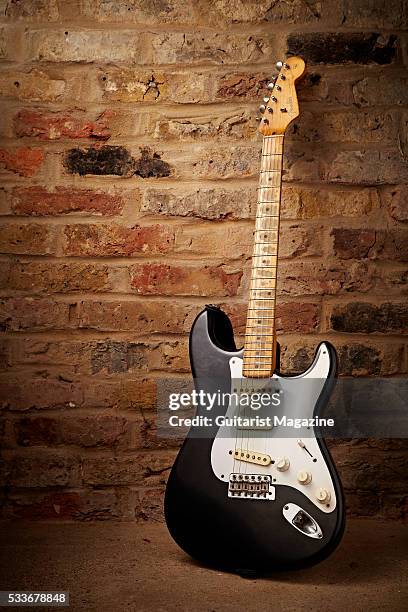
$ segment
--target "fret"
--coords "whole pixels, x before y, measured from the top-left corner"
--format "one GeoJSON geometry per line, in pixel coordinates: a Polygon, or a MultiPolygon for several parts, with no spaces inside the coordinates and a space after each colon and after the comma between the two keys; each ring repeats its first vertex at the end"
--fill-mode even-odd
{"type": "Polygon", "coordinates": [[[246,350],[244,353],[244,358],[248,364],[248,365],[253,364],[251,365],[258,363],[258,364],[262,364],[262,366],[264,366],[268,365],[266,361],[270,361],[272,366],[273,360],[273,353],[271,352],[267,354],[261,355],[257,355],[249,354],[246,350]]]}
{"type": "Polygon", "coordinates": [[[272,253],[269,255],[268,255],[265,253],[255,253],[251,256],[254,257],[264,257],[266,259],[270,259],[272,257],[277,257],[277,255],[276,253],[272,253]]]}
{"type": "Polygon", "coordinates": [[[257,337],[269,337],[273,338],[273,334],[271,333],[267,334],[256,334],[257,337]]]}
{"type": "MultiPolygon", "coordinates": [[[[273,310],[269,308],[260,308],[256,307],[254,308],[250,308],[247,310],[252,311],[254,310],[259,311],[264,311],[262,312],[268,311],[269,314],[274,314],[274,310],[273,310]]],[[[261,318],[271,318],[266,316],[260,315],[255,316],[257,317],[251,317],[256,319],[261,318]]]]}

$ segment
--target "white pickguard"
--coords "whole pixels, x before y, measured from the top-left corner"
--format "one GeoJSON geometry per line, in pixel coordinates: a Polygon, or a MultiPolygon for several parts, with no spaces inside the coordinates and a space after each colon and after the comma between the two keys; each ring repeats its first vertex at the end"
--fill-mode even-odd
{"type": "MultiPolygon", "coordinates": [[[[250,430],[224,425],[220,427],[212,446],[211,461],[213,472],[221,480],[227,483],[231,473],[266,475],[272,476],[274,486],[287,485],[295,488],[309,498],[318,508],[327,513],[332,512],[336,506],[335,492],[330,474],[315,437],[311,436],[311,431],[304,428],[297,429],[297,438],[283,437],[280,425],[267,430],[250,430]],[[235,448],[246,449],[269,456],[274,460],[280,457],[288,457],[290,464],[288,471],[279,471],[274,463],[266,466],[239,461],[229,452],[235,448]],[[324,487],[330,494],[330,502],[321,504],[316,497],[316,490],[324,487]],[[299,484],[297,474],[301,471],[307,471],[313,476],[310,484],[299,484]],[[299,445],[298,440],[303,441],[311,455],[299,445]]],[[[314,409],[330,370],[330,358],[326,345],[322,344],[312,366],[303,375],[287,378],[274,375],[271,380],[282,389],[281,401],[286,415],[285,401],[290,408],[290,417],[312,418],[314,409]],[[296,381],[310,379],[306,385],[301,386],[302,393],[296,393],[296,381]]],[[[230,361],[231,376],[233,380],[242,379],[242,359],[234,356],[230,361]]],[[[226,418],[236,416],[236,406],[231,403],[226,414],[226,418]]]]}

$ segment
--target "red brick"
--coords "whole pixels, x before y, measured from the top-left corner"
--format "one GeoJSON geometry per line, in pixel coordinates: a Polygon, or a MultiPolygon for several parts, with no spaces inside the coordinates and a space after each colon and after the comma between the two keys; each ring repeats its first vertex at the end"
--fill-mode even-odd
{"type": "Polygon", "coordinates": [[[332,263],[328,262],[320,263],[310,261],[296,262],[283,261],[279,266],[279,271],[277,289],[278,295],[300,296],[305,295],[335,295],[352,291],[367,292],[375,286],[376,280],[376,271],[367,267],[364,263],[352,262],[343,267],[336,262],[332,263]]]}
{"type": "Polygon", "coordinates": [[[104,225],[78,224],[65,227],[66,246],[64,250],[66,255],[76,256],[80,255],[93,256],[105,256],[126,257],[138,254],[151,254],[164,253],[171,250],[174,240],[174,234],[172,228],[160,225],[127,227],[114,225],[104,225]]]}
{"type": "Polygon", "coordinates": [[[37,409],[74,408],[83,403],[83,394],[81,389],[73,383],[60,380],[53,380],[48,378],[32,377],[24,374],[20,380],[5,380],[0,381],[0,391],[1,405],[11,410],[22,411],[33,409],[37,409]]]}
{"type": "Polygon", "coordinates": [[[242,72],[238,73],[227,73],[218,78],[216,85],[216,99],[222,100],[249,99],[256,99],[261,97],[270,79],[266,73],[247,73],[242,72]]]}
{"type": "Polygon", "coordinates": [[[18,444],[25,446],[42,445],[40,446],[71,445],[86,447],[97,447],[102,446],[114,447],[125,435],[128,429],[127,419],[113,415],[99,415],[79,416],[75,415],[67,418],[43,417],[26,417],[16,422],[15,427],[16,437],[18,444]]]}
{"type": "Polygon", "coordinates": [[[190,365],[188,353],[188,340],[175,340],[173,341],[158,342],[155,344],[151,344],[147,353],[147,362],[148,370],[151,371],[155,370],[167,372],[179,372],[190,373],[190,365]]]}
{"type": "Polygon", "coordinates": [[[211,1],[204,1],[190,4],[176,0],[170,0],[162,5],[155,5],[149,0],[137,1],[133,0],[124,4],[116,2],[105,2],[101,0],[86,0],[81,7],[85,16],[99,22],[130,23],[158,25],[165,23],[170,24],[209,25],[216,26],[239,23],[275,23],[282,24],[317,22],[321,17],[323,11],[320,4],[314,0],[310,5],[299,0],[289,3],[280,2],[272,7],[269,2],[262,1],[258,2],[235,2],[232,10],[231,4],[226,0],[219,0],[215,3],[211,1]]]}
{"type": "Polygon", "coordinates": [[[124,202],[122,196],[115,194],[87,189],[77,189],[65,187],[57,187],[53,191],[41,186],[32,186],[30,187],[18,187],[14,188],[11,194],[12,209],[16,214],[23,215],[30,215],[43,216],[81,212],[87,214],[91,213],[109,216],[122,213],[124,202]]]}
{"type": "Polygon", "coordinates": [[[370,250],[374,247],[376,239],[376,231],[371,229],[356,230],[345,228],[341,228],[339,229],[333,229],[331,234],[334,238],[334,242],[333,247],[335,255],[343,259],[347,259],[356,258],[360,259],[368,257],[370,250]]]}
{"type": "Polygon", "coordinates": [[[363,229],[357,229],[335,228],[332,232],[334,239],[334,252],[337,257],[344,259],[356,258],[387,259],[394,261],[408,261],[408,231],[404,229],[375,230],[363,229]]]}
{"type": "Polygon", "coordinates": [[[337,305],[333,307],[330,317],[330,327],[336,331],[351,333],[373,333],[404,334],[408,333],[408,307],[403,303],[383,303],[379,305],[356,301],[343,305],[337,305]]]}
{"type": "Polygon", "coordinates": [[[408,221],[408,185],[401,185],[387,188],[381,193],[381,197],[391,217],[398,221],[403,222],[408,221]]]}
{"type": "Polygon", "coordinates": [[[23,147],[15,149],[0,149],[0,165],[6,170],[24,177],[29,177],[33,176],[37,173],[43,162],[44,158],[44,152],[39,149],[34,149],[27,147],[23,147]]]}
{"type": "Polygon", "coordinates": [[[65,79],[60,78],[54,78],[44,71],[40,70],[34,68],[26,72],[20,72],[15,70],[3,71],[0,75],[0,95],[3,97],[22,100],[26,100],[31,102],[44,101],[55,101],[60,99],[64,94],[66,87],[65,79]]]}
{"type": "Polygon", "coordinates": [[[140,411],[153,410],[156,406],[156,394],[157,396],[156,381],[153,379],[139,378],[128,375],[124,378],[116,379],[99,378],[96,384],[94,377],[92,380],[84,380],[83,386],[84,394],[84,404],[86,408],[117,408],[120,410],[140,411]]]}
{"type": "MultiPolygon", "coordinates": [[[[47,373],[46,368],[53,368],[58,367],[58,374],[63,375],[63,379],[76,380],[78,375],[117,374],[147,369],[147,356],[152,347],[148,342],[129,341],[112,338],[104,338],[89,341],[83,335],[64,340],[41,336],[29,338],[15,336],[7,340],[10,351],[10,361],[14,364],[34,365],[47,373]]],[[[160,343],[152,345],[155,349],[160,343]]]]}
{"type": "Polygon", "coordinates": [[[11,19],[18,19],[30,21],[45,19],[48,21],[54,21],[58,20],[59,14],[58,5],[56,0],[15,0],[7,3],[5,11],[5,16],[11,19]]]}
{"type": "Polygon", "coordinates": [[[134,516],[137,521],[151,521],[164,522],[164,502],[165,486],[158,487],[160,488],[145,489],[141,489],[136,492],[137,494],[134,505],[134,516]]]}
{"type": "Polygon", "coordinates": [[[323,178],[328,181],[342,183],[346,183],[367,185],[384,184],[384,183],[393,184],[406,180],[408,182],[408,167],[398,149],[396,147],[389,151],[385,150],[374,150],[342,151],[338,153],[331,159],[324,160],[323,178]]]}
{"type": "Polygon", "coordinates": [[[85,30],[74,28],[40,29],[28,31],[27,47],[29,51],[27,61],[60,62],[114,62],[121,62],[140,63],[146,57],[142,50],[143,37],[138,31],[130,30],[103,30],[89,29],[85,30]]]}
{"type": "Polygon", "coordinates": [[[82,139],[89,138],[103,141],[109,139],[111,135],[109,124],[109,120],[114,112],[110,111],[105,111],[98,116],[95,120],[90,120],[82,113],[77,112],[76,114],[61,111],[55,112],[50,112],[31,109],[22,109],[14,116],[14,130],[17,137],[36,137],[42,140],[75,139],[82,139]]]}
{"type": "Polygon", "coordinates": [[[57,302],[47,299],[40,299],[16,297],[8,299],[4,298],[0,298],[0,324],[1,328],[7,331],[32,330],[61,329],[66,329],[70,327],[74,324],[73,317],[73,310],[75,313],[76,303],[69,303],[57,302]]]}
{"type": "Polygon", "coordinates": [[[248,258],[252,252],[253,248],[253,224],[248,224],[244,225],[232,223],[226,223],[222,224],[183,224],[175,231],[175,239],[174,252],[188,255],[192,252],[218,258],[227,259],[248,258]]]}
{"type": "Polygon", "coordinates": [[[379,207],[376,191],[372,189],[353,188],[327,189],[322,188],[316,189],[295,185],[284,184],[282,190],[282,197],[283,205],[281,213],[283,219],[311,219],[321,217],[334,217],[338,216],[351,217],[365,216],[379,207]]]}
{"type": "Polygon", "coordinates": [[[387,73],[381,74],[368,74],[365,71],[364,77],[354,82],[352,89],[354,103],[360,107],[384,105],[392,105],[405,106],[408,100],[408,79],[404,73],[402,75],[396,74],[392,80],[387,73]]]}
{"type": "Polygon", "coordinates": [[[4,458],[6,464],[7,474],[7,484],[17,487],[23,487],[32,488],[54,486],[77,486],[79,483],[79,467],[77,459],[63,451],[41,449],[26,449],[19,453],[15,452],[4,458]]]}
{"type": "Polygon", "coordinates": [[[2,253],[19,254],[47,255],[55,253],[56,248],[54,235],[48,229],[45,225],[35,224],[28,224],[8,223],[3,225],[0,230],[0,249],[2,253]]]}
{"type": "Polygon", "coordinates": [[[131,430],[131,436],[129,444],[129,449],[134,450],[138,450],[147,449],[151,450],[158,449],[179,448],[181,440],[176,438],[168,438],[160,437],[157,428],[157,414],[145,414],[142,411],[142,416],[130,424],[131,430]]]}
{"type": "Polygon", "coordinates": [[[343,8],[343,22],[346,27],[366,27],[397,29],[404,28],[406,21],[406,7],[405,0],[377,0],[374,3],[369,0],[364,0],[357,3],[353,0],[345,0],[343,8]]]}
{"type": "Polygon", "coordinates": [[[387,491],[406,493],[405,481],[406,459],[406,454],[395,452],[388,452],[386,462],[380,454],[373,453],[370,449],[356,448],[351,452],[347,447],[342,449],[338,447],[335,454],[336,462],[342,478],[343,485],[345,489],[368,491],[387,491]]]}
{"type": "Polygon", "coordinates": [[[35,262],[18,262],[13,262],[2,282],[2,287],[11,290],[25,291],[34,294],[43,292],[52,293],[65,293],[85,291],[93,292],[110,291],[113,287],[108,266],[104,265],[81,263],[49,263],[41,261],[35,262]]]}
{"type": "Polygon", "coordinates": [[[84,301],[79,304],[79,327],[85,329],[94,329],[106,331],[130,331],[141,334],[154,333],[183,333],[188,332],[195,317],[202,307],[198,305],[194,306],[172,301],[137,301],[131,302],[123,301],[84,301]]]}
{"type": "Polygon", "coordinates": [[[189,65],[200,64],[204,62],[222,65],[228,64],[255,63],[264,62],[266,58],[276,55],[277,51],[275,43],[276,39],[269,35],[235,33],[231,30],[227,32],[214,32],[206,30],[202,32],[164,32],[152,33],[148,38],[149,51],[151,55],[151,64],[171,64],[188,63],[189,65]]]}
{"type": "Polygon", "coordinates": [[[91,457],[86,457],[83,462],[83,479],[86,484],[94,485],[115,486],[135,484],[142,483],[147,486],[156,486],[165,482],[168,473],[173,463],[175,456],[175,452],[166,451],[159,453],[140,453],[127,456],[109,457],[111,456],[91,457]]]}
{"type": "Polygon", "coordinates": [[[290,224],[292,225],[281,225],[279,248],[279,257],[284,258],[303,256],[311,256],[322,255],[322,228],[318,226],[304,226],[290,224]]]}
{"type": "Polygon", "coordinates": [[[170,189],[148,188],[143,194],[143,199],[141,207],[141,211],[148,214],[158,214],[166,216],[196,217],[206,219],[246,219],[251,217],[254,213],[256,205],[256,185],[243,185],[237,188],[211,187],[196,187],[190,190],[186,185],[181,192],[170,189]]]}
{"type": "Polygon", "coordinates": [[[156,138],[165,141],[197,141],[204,142],[204,140],[253,140],[258,138],[258,125],[250,114],[246,111],[238,112],[234,109],[217,111],[211,110],[211,114],[203,116],[202,112],[196,116],[192,115],[187,118],[174,117],[164,118],[159,118],[155,121],[154,132],[156,138]]]}
{"type": "Polygon", "coordinates": [[[222,265],[207,266],[179,265],[171,265],[155,263],[133,265],[131,269],[131,287],[142,295],[177,295],[218,296],[227,295],[231,296],[237,294],[242,275],[242,271],[222,265]]]}

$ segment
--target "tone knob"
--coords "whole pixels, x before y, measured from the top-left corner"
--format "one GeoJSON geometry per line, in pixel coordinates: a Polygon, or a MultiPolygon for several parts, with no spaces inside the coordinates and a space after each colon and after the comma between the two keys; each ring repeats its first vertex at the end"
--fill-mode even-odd
{"type": "Polygon", "coordinates": [[[317,489],[316,494],[316,498],[318,502],[323,504],[329,502],[331,498],[331,496],[330,492],[326,489],[322,487],[317,489]]]}
{"type": "Polygon", "coordinates": [[[297,477],[299,483],[305,485],[309,484],[312,480],[312,476],[310,472],[302,470],[298,472],[297,477]]]}
{"type": "Polygon", "coordinates": [[[276,464],[277,470],[283,472],[288,470],[290,466],[290,462],[288,458],[286,457],[282,457],[277,459],[276,464]]]}

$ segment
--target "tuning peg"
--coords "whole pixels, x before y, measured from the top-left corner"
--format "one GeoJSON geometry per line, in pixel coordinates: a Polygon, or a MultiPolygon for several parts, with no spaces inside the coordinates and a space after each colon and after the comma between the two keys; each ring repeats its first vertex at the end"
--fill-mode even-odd
{"type": "Polygon", "coordinates": [[[283,63],[282,61],[278,61],[276,64],[276,66],[277,70],[281,70],[282,66],[283,68],[283,63]]]}
{"type": "Polygon", "coordinates": [[[263,99],[264,103],[270,102],[269,101],[270,98],[267,96],[266,95],[263,99]]]}
{"type": "Polygon", "coordinates": [[[264,104],[263,104],[259,106],[259,110],[262,114],[264,112],[266,108],[264,104]]]}

